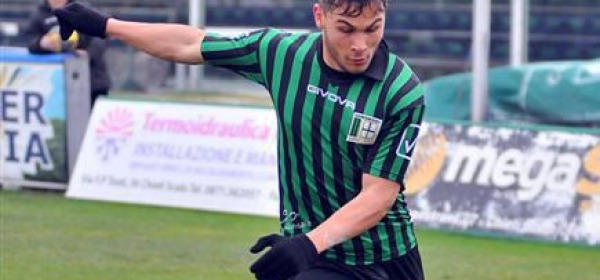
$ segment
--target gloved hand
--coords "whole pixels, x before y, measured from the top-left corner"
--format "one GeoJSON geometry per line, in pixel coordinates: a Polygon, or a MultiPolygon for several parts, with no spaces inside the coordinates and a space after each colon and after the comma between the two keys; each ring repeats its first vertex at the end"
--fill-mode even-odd
{"type": "Polygon", "coordinates": [[[67,40],[74,30],[87,35],[96,37],[105,38],[106,36],[106,26],[108,19],[108,17],[84,5],[77,2],[73,2],[53,11],[54,15],[57,17],[60,28],[60,33],[62,40],[67,40]]]}
{"type": "Polygon", "coordinates": [[[301,235],[293,237],[286,237],[276,234],[261,237],[257,242],[249,251],[254,254],[261,252],[267,247],[271,247],[271,249],[262,255],[250,268],[251,272],[255,274],[256,278],[260,280],[284,280],[294,276],[300,272],[309,268],[317,261],[319,255],[314,245],[306,235],[301,235]]]}

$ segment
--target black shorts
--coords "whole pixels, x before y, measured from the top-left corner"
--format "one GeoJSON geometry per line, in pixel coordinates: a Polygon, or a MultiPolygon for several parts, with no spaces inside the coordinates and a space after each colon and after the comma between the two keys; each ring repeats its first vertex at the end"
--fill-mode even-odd
{"type": "Polygon", "coordinates": [[[423,280],[424,278],[420,254],[416,246],[405,255],[387,262],[370,265],[356,266],[351,266],[327,260],[320,260],[316,265],[296,276],[293,280],[386,280],[423,280]]]}

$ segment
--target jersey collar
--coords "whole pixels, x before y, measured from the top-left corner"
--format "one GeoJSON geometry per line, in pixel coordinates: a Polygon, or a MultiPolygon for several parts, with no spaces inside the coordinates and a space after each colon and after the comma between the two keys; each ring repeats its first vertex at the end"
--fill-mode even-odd
{"type": "Polygon", "coordinates": [[[378,81],[382,81],[384,79],[387,66],[389,58],[389,49],[387,44],[383,39],[378,47],[370,64],[366,71],[360,74],[354,74],[343,72],[338,71],[330,67],[324,62],[323,55],[323,49],[322,34],[317,41],[317,49],[318,59],[319,63],[326,73],[331,77],[341,80],[349,79],[353,80],[359,76],[363,76],[371,78],[378,81]]]}

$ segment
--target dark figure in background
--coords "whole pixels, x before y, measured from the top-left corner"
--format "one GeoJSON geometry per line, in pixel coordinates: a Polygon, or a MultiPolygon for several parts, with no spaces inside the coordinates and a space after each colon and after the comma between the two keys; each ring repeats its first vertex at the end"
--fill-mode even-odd
{"type": "Polygon", "coordinates": [[[62,41],[59,34],[59,29],[58,22],[52,11],[76,0],[43,0],[32,15],[29,20],[26,32],[34,38],[28,47],[30,53],[37,54],[47,54],[65,52],[76,52],[79,50],[86,51],[89,57],[90,69],[91,104],[92,108],[98,96],[106,96],[111,86],[111,82],[104,59],[104,54],[107,47],[107,41],[102,39],[76,33],[71,36],[68,41],[62,41]]]}

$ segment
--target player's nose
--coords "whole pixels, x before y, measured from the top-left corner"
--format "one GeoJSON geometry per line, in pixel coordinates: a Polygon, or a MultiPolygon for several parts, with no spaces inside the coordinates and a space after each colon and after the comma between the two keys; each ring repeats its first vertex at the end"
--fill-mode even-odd
{"type": "Polygon", "coordinates": [[[365,38],[362,36],[358,35],[353,38],[351,46],[351,51],[354,52],[360,53],[365,51],[367,48],[366,38],[365,38]]]}

